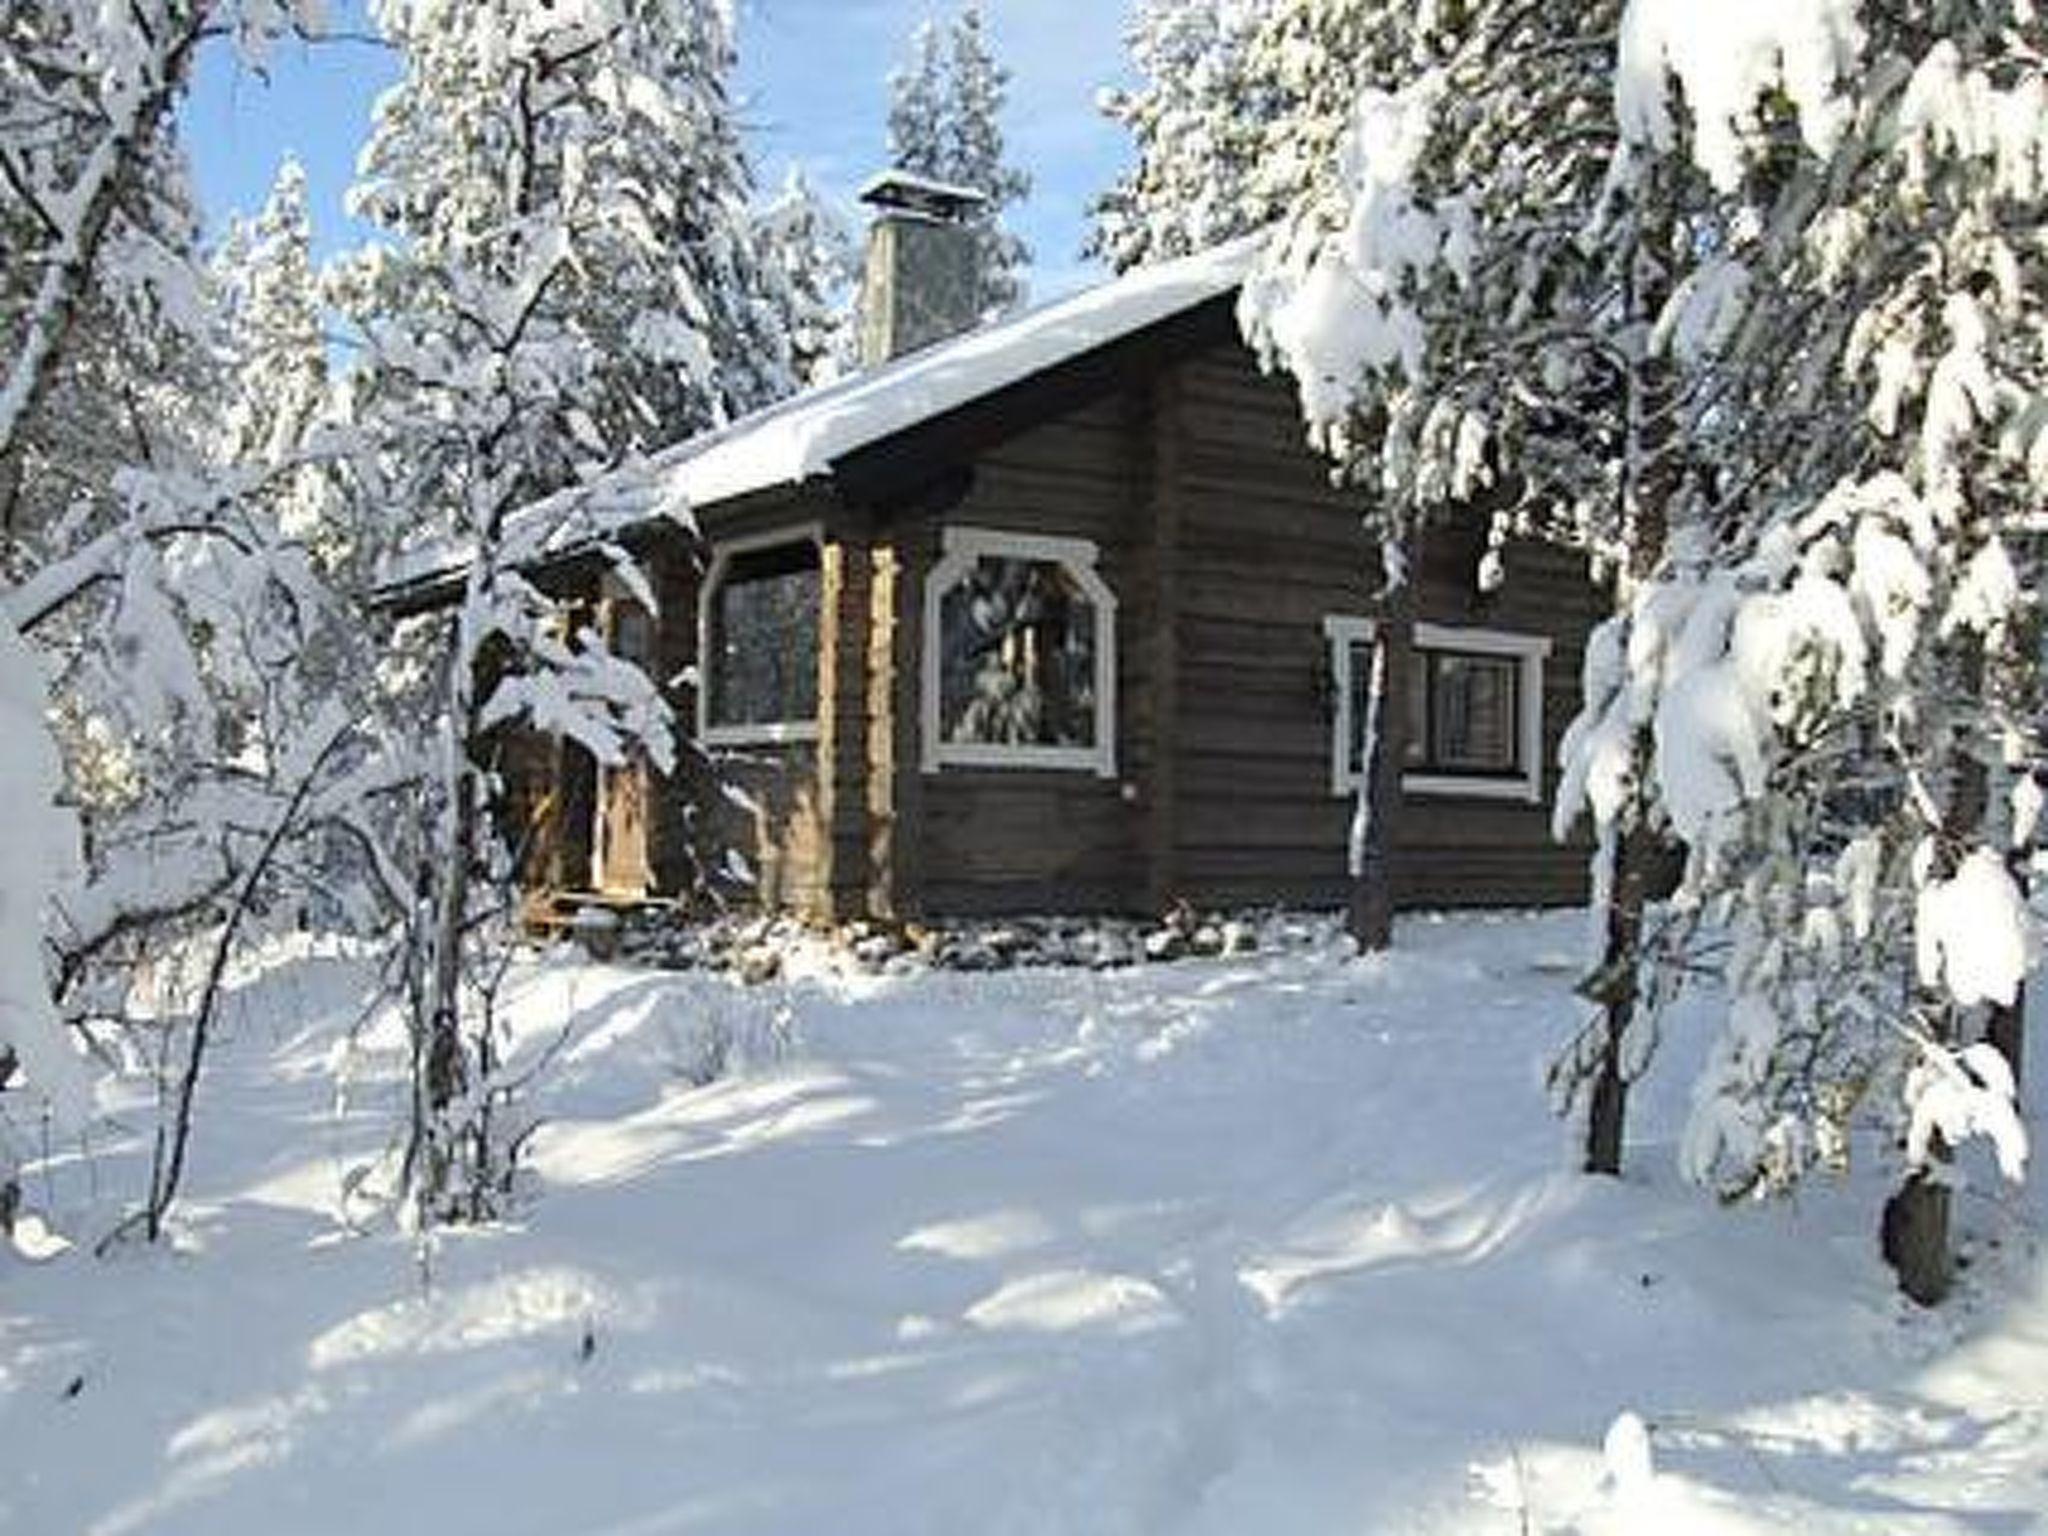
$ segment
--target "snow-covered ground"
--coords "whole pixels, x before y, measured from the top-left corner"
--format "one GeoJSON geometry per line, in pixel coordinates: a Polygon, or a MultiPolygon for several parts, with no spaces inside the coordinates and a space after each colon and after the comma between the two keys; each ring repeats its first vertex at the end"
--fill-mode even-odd
{"type": "MultiPolygon", "coordinates": [[[[1571,915],[1408,921],[1398,955],[1357,963],[1335,943],[1107,973],[844,975],[817,961],[768,986],[539,958],[517,971],[518,1017],[532,1049],[562,1037],[538,1088],[537,1192],[511,1227],[442,1236],[424,1256],[381,1221],[354,1231],[338,1219],[342,1175],[389,1139],[397,1087],[388,1051],[336,1049],[359,1013],[366,979],[347,959],[300,953],[245,981],[203,1099],[181,1250],[0,1266],[0,1529],[25,1533],[772,1533],[1997,1532],[2048,1530],[2048,1267],[2039,1194],[2005,1195],[1979,1167],[1961,1206],[1975,1257],[1956,1302],[1932,1316],[1897,1301],[1874,1251],[1875,1169],[1787,1204],[1719,1210],[1671,1173],[1697,1027],[1675,1020],[1665,1069],[1638,1098],[1633,1176],[1618,1183],[1577,1178],[1541,1090],[1542,1065],[1566,1029],[1580,920],[1571,915]]],[[[75,1212],[139,1188],[140,1109],[132,1141],[64,1158],[29,1193],[75,1212]]]]}

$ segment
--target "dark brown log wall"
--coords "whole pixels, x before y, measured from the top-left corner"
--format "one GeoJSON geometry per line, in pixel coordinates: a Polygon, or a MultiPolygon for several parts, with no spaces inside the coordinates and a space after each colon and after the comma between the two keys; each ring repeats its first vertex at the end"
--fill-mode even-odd
{"type": "Polygon", "coordinates": [[[894,785],[892,856],[901,864],[894,905],[906,914],[955,916],[1032,912],[1127,912],[1146,906],[1142,787],[1149,770],[1152,731],[1140,703],[1149,695],[1151,659],[1133,639],[1148,623],[1150,552],[1135,512],[1143,484],[1142,398],[1123,392],[1079,405],[981,455],[965,496],[941,514],[889,520],[886,546],[893,587],[894,728],[889,732],[894,785]],[[924,774],[921,763],[921,657],[925,579],[940,554],[940,523],[1090,539],[1099,547],[1098,571],[1118,599],[1118,773],[1113,779],[1085,771],[953,767],[924,774]]]}
{"type": "Polygon", "coordinates": [[[1373,585],[1370,550],[1360,529],[1359,493],[1332,488],[1325,466],[1307,448],[1285,384],[1262,378],[1242,349],[1224,347],[1182,366],[1178,382],[1179,410],[1166,426],[1178,434],[1177,475],[1171,492],[1180,509],[1174,637],[1178,658],[1174,837],[1175,895],[1199,904],[1341,905],[1346,894],[1345,851],[1350,804],[1329,789],[1330,726],[1323,694],[1324,615],[1366,613],[1373,585]]]}
{"type": "Polygon", "coordinates": [[[1558,781],[1557,750],[1565,729],[1578,711],[1585,638],[1605,611],[1605,599],[1589,578],[1583,558],[1538,543],[1509,546],[1506,582],[1493,594],[1479,594],[1473,577],[1478,552],[1472,544],[1445,540],[1425,551],[1419,595],[1423,614],[1433,622],[1548,635],[1554,643],[1544,666],[1542,793],[1540,805],[1408,794],[1397,834],[1398,884],[1403,905],[1414,907],[1556,905],[1586,900],[1589,845],[1581,832],[1562,847],[1551,838],[1550,821],[1558,781]]]}
{"type": "MultiPolygon", "coordinates": [[[[1262,376],[1243,348],[1224,344],[1028,428],[978,458],[967,495],[942,513],[882,519],[866,641],[887,679],[871,675],[862,725],[867,735],[870,906],[899,916],[1159,910],[1181,898],[1200,905],[1343,904],[1351,797],[1332,794],[1325,616],[1369,613],[1379,560],[1360,526],[1361,491],[1337,487],[1303,439],[1289,384],[1262,376]],[[946,523],[1092,539],[1101,551],[1100,571],[1119,599],[1118,774],[958,768],[920,771],[922,595],[946,523]]],[[[1601,609],[1579,561],[1535,544],[1510,548],[1506,586],[1489,597],[1476,591],[1477,531],[1451,530],[1433,539],[1418,574],[1421,617],[1435,623],[1547,634],[1554,642],[1545,669],[1545,804],[1412,794],[1404,805],[1396,842],[1402,906],[1547,904],[1584,899],[1584,848],[1551,844],[1547,808],[1556,744],[1573,711],[1584,634],[1601,609]]]]}
{"type": "MultiPolygon", "coordinates": [[[[1262,376],[1243,349],[1224,346],[1180,367],[1174,456],[1179,525],[1171,577],[1179,598],[1174,633],[1177,679],[1173,889],[1194,903],[1340,905],[1347,891],[1346,848],[1352,801],[1332,793],[1324,616],[1370,614],[1379,560],[1359,526],[1364,490],[1332,486],[1323,463],[1304,443],[1289,384],[1262,376]]],[[[1510,547],[1507,583],[1489,598],[1476,591],[1477,537],[1455,527],[1433,537],[1420,564],[1417,610],[1427,622],[1545,634],[1554,641],[1545,669],[1544,805],[1413,794],[1405,799],[1395,836],[1397,898],[1402,906],[1546,904],[1584,899],[1584,850],[1550,843],[1547,812],[1557,740],[1574,710],[1583,638],[1600,605],[1579,560],[1533,544],[1510,547]]]]}

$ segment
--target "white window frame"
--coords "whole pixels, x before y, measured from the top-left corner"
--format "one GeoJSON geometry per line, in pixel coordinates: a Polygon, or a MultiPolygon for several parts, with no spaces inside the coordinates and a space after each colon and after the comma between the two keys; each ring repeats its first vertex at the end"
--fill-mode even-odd
{"type": "Polygon", "coordinates": [[[921,702],[922,770],[930,774],[949,767],[1091,771],[1104,778],[1116,777],[1117,677],[1117,601],[1098,571],[1099,549],[1093,541],[1082,538],[1014,533],[981,527],[953,526],[942,532],[942,556],[926,577],[924,586],[921,702]],[[1055,563],[1068,573],[1095,609],[1095,746],[1089,747],[950,742],[942,737],[940,617],[943,598],[984,557],[1055,563]]]}
{"type": "MultiPolygon", "coordinates": [[[[1511,658],[1519,663],[1517,712],[1521,730],[1517,754],[1522,770],[1514,775],[1476,776],[1404,771],[1403,793],[1540,803],[1542,798],[1544,726],[1543,719],[1544,665],[1554,645],[1550,638],[1526,633],[1418,622],[1413,627],[1413,646],[1417,651],[1432,650],[1511,658]]],[[[1359,728],[1352,709],[1354,685],[1353,659],[1358,647],[1371,644],[1378,629],[1374,619],[1352,615],[1328,615],[1323,622],[1335,692],[1331,738],[1331,794],[1356,794],[1363,775],[1350,769],[1351,745],[1359,728]]]]}
{"type": "MultiPolygon", "coordinates": [[[[808,542],[817,547],[821,577],[821,611],[824,538],[822,523],[812,522],[770,532],[743,536],[716,543],[700,590],[698,610],[696,682],[696,721],[698,741],[709,746],[751,746],[815,743],[819,738],[818,719],[714,726],[710,719],[712,697],[711,654],[713,602],[736,557],[744,554],[808,542]]],[[[825,629],[822,610],[818,627],[821,643],[825,629]]],[[[822,657],[812,658],[819,667],[822,686],[822,657]]]]}

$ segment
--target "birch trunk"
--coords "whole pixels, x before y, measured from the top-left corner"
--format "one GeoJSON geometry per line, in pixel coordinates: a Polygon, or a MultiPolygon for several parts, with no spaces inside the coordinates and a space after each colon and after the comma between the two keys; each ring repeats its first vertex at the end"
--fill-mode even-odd
{"type": "Polygon", "coordinates": [[[1351,835],[1350,864],[1351,885],[1346,924],[1361,953],[1384,951],[1392,946],[1394,835],[1401,804],[1401,773],[1406,754],[1408,730],[1405,690],[1413,660],[1414,587],[1404,558],[1401,572],[1386,594],[1374,634],[1361,731],[1361,775],[1351,835]]]}

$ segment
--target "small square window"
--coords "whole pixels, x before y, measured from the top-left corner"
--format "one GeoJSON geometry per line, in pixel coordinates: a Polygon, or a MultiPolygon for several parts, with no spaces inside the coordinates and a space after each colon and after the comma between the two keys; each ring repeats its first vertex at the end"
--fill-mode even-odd
{"type": "MultiPolygon", "coordinates": [[[[1408,679],[1397,691],[1407,710],[1403,785],[1410,792],[1537,800],[1541,791],[1541,719],[1542,667],[1551,642],[1540,636],[1417,624],[1408,679]]],[[[1372,619],[1335,616],[1324,620],[1337,687],[1332,746],[1332,791],[1354,792],[1362,777],[1363,728],[1369,706],[1376,628],[1372,619]]]]}
{"type": "Polygon", "coordinates": [[[1434,773],[1510,776],[1520,774],[1519,696],[1521,663],[1511,656],[1417,649],[1412,677],[1409,764],[1434,773]]]}

